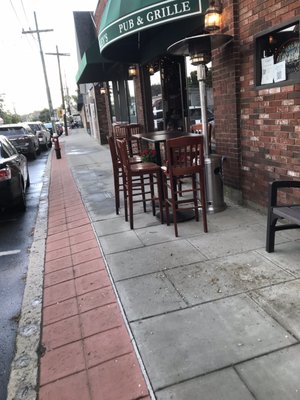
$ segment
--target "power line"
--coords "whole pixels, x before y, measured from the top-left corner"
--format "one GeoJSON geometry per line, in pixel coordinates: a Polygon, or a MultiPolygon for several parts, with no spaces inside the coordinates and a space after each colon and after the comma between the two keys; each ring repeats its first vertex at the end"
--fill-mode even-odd
{"type": "Polygon", "coordinates": [[[29,19],[28,19],[26,11],[24,5],[23,0],[19,0],[21,1],[22,8],[27,22],[29,25],[29,19]]]}
{"type": "MultiPolygon", "coordinates": [[[[22,25],[23,25],[21,20],[12,1],[13,0],[10,0],[10,3],[16,18],[17,19],[20,26],[22,27],[22,25]]],[[[26,38],[28,43],[32,50],[34,50],[31,43],[28,38],[26,38]]],[[[23,8],[24,10],[24,14],[25,12],[24,6],[22,1],[23,8]]],[[[26,16],[27,21],[28,23],[28,19],[26,16]]],[[[32,36],[34,37],[33,34],[32,36]]]]}
{"type": "Polygon", "coordinates": [[[10,0],[10,3],[16,17],[20,25],[22,26],[22,23],[18,15],[14,6],[12,2],[12,0],[10,0]]]}

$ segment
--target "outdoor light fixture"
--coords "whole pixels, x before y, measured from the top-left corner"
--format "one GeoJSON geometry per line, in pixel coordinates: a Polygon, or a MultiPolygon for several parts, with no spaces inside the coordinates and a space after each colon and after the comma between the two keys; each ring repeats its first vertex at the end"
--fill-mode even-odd
{"type": "Polygon", "coordinates": [[[106,94],[106,88],[104,87],[100,87],[100,94],[102,95],[106,94]]]}
{"type": "Polygon", "coordinates": [[[148,69],[149,75],[154,75],[154,71],[155,73],[154,68],[151,64],[148,69]]]}
{"type": "Polygon", "coordinates": [[[135,77],[137,74],[137,70],[135,65],[131,65],[128,70],[128,73],[130,77],[135,77]]]}
{"type": "Polygon", "coordinates": [[[204,23],[206,31],[211,32],[215,31],[220,29],[221,23],[222,5],[220,1],[217,1],[211,0],[209,4],[209,6],[205,13],[205,19],[204,23]]]}

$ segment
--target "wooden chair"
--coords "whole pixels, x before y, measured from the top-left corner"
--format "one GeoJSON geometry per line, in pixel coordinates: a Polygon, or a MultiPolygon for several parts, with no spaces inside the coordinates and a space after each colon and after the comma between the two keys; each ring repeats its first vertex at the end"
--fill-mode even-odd
{"type": "Polygon", "coordinates": [[[201,133],[202,131],[202,125],[201,123],[199,124],[194,124],[190,126],[192,127],[190,127],[192,132],[195,133],[201,133]]]}
{"type": "Polygon", "coordinates": [[[139,136],[140,129],[140,125],[138,124],[115,123],[112,130],[113,136],[115,140],[120,139],[125,139],[127,144],[127,149],[130,157],[133,157],[135,155],[140,155],[141,151],[141,140],[139,136]]]}
{"type": "MultiPolygon", "coordinates": [[[[114,187],[115,195],[115,207],[117,216],[119,214],[120,204],[120,192],[123,191],[122,175],[122,171],[121,162],[119,157],[117,151],[115,140],[111,135],[108,139],[109,146],[111,155],[113,170],[114,187]]],[[[137,156],[135,156],[129,159],[130,163],[134,164],[137,163],[141,163],[142,161],[141,157],[137,156]]]]}
{"type": "Polygon", "coordinates": [[[167,167],[163,169],[163,183],[166,214],[167,226],[170,222],[170,213],[169,208],[172,207],[175,236],[178,237],[177,218],[177,213],[189,210],[194,210],[196,221],[199,221],[199,208],[202,208],[202,215],[204,232],[208,232],[207,225],[206,196],[205,195],[205,167],[203,145],[203,138],[200,134],[199,136],[182,137],[171,139],[166,141],[167,160],[167,167]],[[192,181],[185,185],[184,189],[180,188],[179,181],[188,177],[192,181]]]}
{"type": "Polygon", "coordinates": [[[161,178],[161,173],[160,166],[154,163],[131,163],[128,155],[126,141],[125,139],[119,140],[118,138],[117,142],[118,154],[119,154],[122,168],[122,173],[124,193],[125,220],[128,221],[128,209],[129,211],[129,216],[130,228],[134,229],[133,216],[133,204],[142,201],[144,206],[144,212],[146,212],[146,202],[151,201],[153,214],[155,217],[155,201],[158,197],[161,223],[163,223],[162,196],[161,187],[162,189],[161,178]],[[140,178],[140,192],[134,193],[135,182],[134,178],[140,178]],[[134,201],[134,196],[138,195],[141,195],[134,201]],[[155,185],[157,189],[157,196],[155,196],[155,185]]]}
{"type": "MultiPolygon", "coordinates": [[[[214,153],[216,152],[216,148],[215,129],[215,125],[214,121],[212,121],[208,123],[208,137],[209,151],[210,153],[214,153]]],[[[199,124],[195,124],[191,125],[191,132],[201,134],[202,132],[202,125],[201,123],[199,124]]]]}

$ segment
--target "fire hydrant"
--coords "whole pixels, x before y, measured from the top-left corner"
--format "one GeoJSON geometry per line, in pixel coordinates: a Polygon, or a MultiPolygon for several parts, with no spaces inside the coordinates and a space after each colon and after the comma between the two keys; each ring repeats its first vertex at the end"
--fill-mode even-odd
{"type": "Polygon", "coordinates": [[[59,143],[59,140],[57,135],[53,135],[52,140],[52,141],[54,144],[54,148],[56,153],[56,157],[57,159],[61,159],[61,151],[59,143]]]}

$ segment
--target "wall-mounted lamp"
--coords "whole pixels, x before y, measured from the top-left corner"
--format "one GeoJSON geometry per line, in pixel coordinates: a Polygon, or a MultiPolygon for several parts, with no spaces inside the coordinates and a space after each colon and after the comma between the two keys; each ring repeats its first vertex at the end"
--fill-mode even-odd
{"type": "Polygon", "coordinates": [[[100,94],[102,95],[106,94],[106,88],[104,87],[100,87],[100,94]]]}
{"type": "Polygon", "coordinates": [[[131,65],[128,70],[129,77],[135,77],[137,74],[137,69],[135,65],[131,65]]]}
{"type": "Polygon", "coordinates": [[[151,64],[148,69],[149,75],[154,75],[155,71],[154,72],[154,68],[151,64]]]}
{"type": "Polygon", "coordinates": [[[223,8],[221,3],[222,2],[218,1],[211,0],[209,4],[209,6],[205,13],[205,19],[204,23],[206,31],[211,32],[215,31],[220,29],[221,23],[221,16],[223,8]]]}

